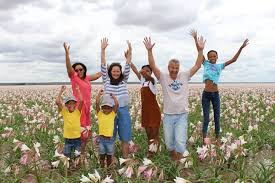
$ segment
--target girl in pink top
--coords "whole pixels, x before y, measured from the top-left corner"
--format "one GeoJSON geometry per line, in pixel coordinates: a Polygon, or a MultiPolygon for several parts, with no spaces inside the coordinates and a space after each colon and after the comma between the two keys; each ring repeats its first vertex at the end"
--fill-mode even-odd
{"type": "MultiPolygon", "coordinates": [[[[78,94],[77,96],[76,86],[79,86],[80,91],[83,97],[83,105],[81,113],[81,120],[80,118],[81,126],[81,151],[82,155],[85,152],[85,148],[87,143],[87,141],[91,134],[91,119],[90,115],[91,97],[91,85],[90,81],[92,81],[96,80],[101,77],[101,72],[91,75],[87,75],[87,70],[86,66],[82,63],[74,63],[72,66],[70,61],[69,52],[70,46],[66,43],[63,44],[65,50],[66,62],[66,66],[68,75],[71,81],[72,88],[73,92],[73,94],[77,99],[77,101],[79,101],[78,94]]],[[[77,106],[78,104],[80,102],[77,102],[77,106]]]]}

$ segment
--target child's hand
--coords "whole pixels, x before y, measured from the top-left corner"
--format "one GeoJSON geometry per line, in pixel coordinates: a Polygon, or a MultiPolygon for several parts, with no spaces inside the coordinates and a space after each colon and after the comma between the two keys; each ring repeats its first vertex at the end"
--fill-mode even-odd
{"type": "Polygon", "coordinates": [[[104,90],[102,89],[101,89],[98,94],[100,96],[102,96],[104,94],[104,90]]]}
{"type": "Polygon", "coordinates": [[[62,93],[66,90],[66,86],[64,85],[62,86],[61,87],[61,91],[62,93]]]}
{"type": "Polygon", "coordinates": [[[191,29],[189,33],[196,41],[197,39],[198,35],[197,37],[197,31],[195,29],[191,29]]]}
{"type": "Polygon", "coordinates": [[[108,39],[107,38],[103,38],[101,41],[101,50],[105,50],[108,45],[108,39]]]}
{"type": "Polygon", "coordinates": [[[66,53],[69,53],[70,45],[68,43],[64,42],[63,45],[64,48],[66,53]]]}
{"type": "Polygon", "coordinates": [[[245,46],[246,47],[249,43],[249,40],[247,39],[246,38],[241,47],[242,50],[245,46]]]}

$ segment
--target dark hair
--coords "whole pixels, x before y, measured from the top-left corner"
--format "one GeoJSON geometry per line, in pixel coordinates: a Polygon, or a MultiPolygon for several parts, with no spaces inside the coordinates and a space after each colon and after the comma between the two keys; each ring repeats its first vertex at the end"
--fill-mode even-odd
{"type": "MultiPolygon", "coordinates": [[[[146,67],[152,72],[152,67],[151,69],[150,65],[144,65],[143,64],[142,69],[146,67]]],[[[153,86],[155,83],[153,79],[152,82],[153,86]]]]}
{"type": "Polygon", "coordinates": [[[87,68],[86,67],[83,63],[77,62],[72,65],[72,66],[74,70],[75,70],[75,69],[77,65],[81,65],[84,70],[83,78],[81,79],[85,79],[86,78],[87,68]]]}
{"type": "Polygon", "coordinates": [[[207,55],[208,57],[208,54],[212,52],[216,53],[217,57],[218,55],[217,51],[213,50],[209,50],[211,51],[208,51],[207,55]]]}
{"type": "Polygon", "coordinates": [[[151,69],[150,65],[144,65],[143,64],[142,69],[146,67],[149,68],[149,69],[152,73],[152,67],[151,69]]]}
{"type": "Polygon", "coordinates": [[[117,62],[113,63],[108,67],[108,73],[110,80],[110,84],[113,85],[119,85],[119,84],[124,78],[124,76],[122,72],[122,67],[120,63],[115,63],[117,62]],[[114,79],[112,76],[111,72],[113,68],[114,67],[116,66],[119,67],[119,68],[121,72],[121,73],[118,79],[114,79]]]}

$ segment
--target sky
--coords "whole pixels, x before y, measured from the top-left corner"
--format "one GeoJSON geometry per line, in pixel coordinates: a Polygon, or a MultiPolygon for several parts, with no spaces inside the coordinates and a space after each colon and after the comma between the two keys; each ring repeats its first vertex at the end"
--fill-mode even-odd
{"type": "MultiPolygon", "coordinates": [[[[109,38],[109,45],[106,50],[107,63],[118,62],[125,65],[124,52],[127,48],[126,39],[131,41],[133,48],[133,55],[132,62],[139,68],[147,63],[147,53],[142,41],[148,35],[156,44],[153,50],[156,64],[162,71],[167,72],[168,61],[173,58],[180,60],[181,70],[190,69],[194,64],[197,56],[197,52],[193,39],[188,33],[193,28],[197,30],[199,35],[203,35],[206,40],[204,54],[213,49],[217,51],[219,56],[218,63],[222,63],[232,58],[247,37],[250,43],[242,52],[237,62],[227,67],[222,73],[220,78],[220,82],[275,82],[275,10],[275,1],[269,0],[194,0],[190,1],[184,0],[73,0],[0,0],[0,83],[41,82],[63,82],[69,81],[66,71],[63,42],[67,42],[71,45],[70,54],[72,63],[81,62],[87,66],[89,75],[100,71],[100,40],[104,37],[109,38]]],[[[203,67],[192,78],[191,82],[202,82],[203,67]]],[[[131,71],[130,81],[137,81],[136,76],[131,71]]]]}

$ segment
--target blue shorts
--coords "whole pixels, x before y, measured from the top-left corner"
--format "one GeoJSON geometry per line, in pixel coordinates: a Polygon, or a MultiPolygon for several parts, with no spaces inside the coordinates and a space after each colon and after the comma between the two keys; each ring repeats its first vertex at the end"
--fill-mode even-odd
{"type": "Polygon", "coordinates": [[[113,155],[114,153],[114,142],[112,138],[106,138],[99,136],[98,141],[99,139],[99,154],[102,155],[106,154],[109,155],[113,155]]]}
{"type": "Polygon", "coordinates": [[[169,151],[173,151],[174,150],[179,153],[183,153],[186,149],[187,133],[188,123],[187,118],[188,120],[188,113],[183,113],[181,114],[164,114],[163,124],[163,128],[165,141],[166,146],[169,151]]]}
{"type": "Polygon", "coordinates": [[[64,151],[63,153],[65,156],[70,158],[71,156],[72,151],[74,154],[75,150],[76,150],[80,152],[81,146],[81,138],[71,139],[65,138],[64,151]]]}
{"type": "Polygon", "coordinates": [[[131,141],[131,118],[129,113],[129,109],[128,106],[123,106],[125,107],[119,107],[117,111],[117,114],[115,120],[114,133],[113,138],[114,142],[116,138],[116,133],[118,132],[120,140],[120,141],[127,142],[131,141]]]}

